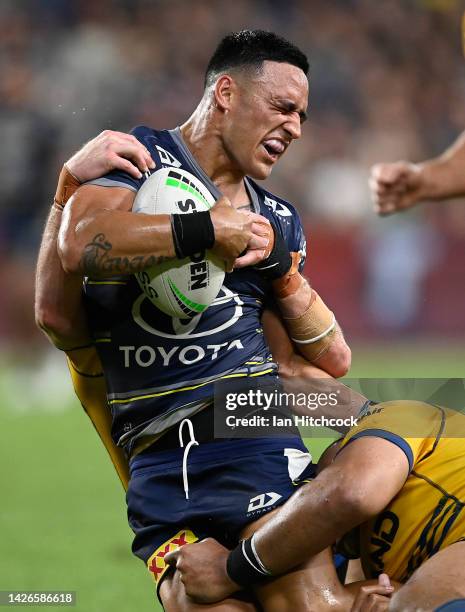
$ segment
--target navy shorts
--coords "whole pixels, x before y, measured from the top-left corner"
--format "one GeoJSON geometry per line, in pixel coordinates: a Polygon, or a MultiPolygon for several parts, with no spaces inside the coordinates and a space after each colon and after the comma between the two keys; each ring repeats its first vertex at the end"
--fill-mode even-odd
{"type": "Polygon", "coordinates": [[[458,599],[452,600],[446,603],[435,609],[435,612],[465,612],[465,599],[461,598],[462,599],[458,599]]]}
{"type": "Polygon", "coordinates": [[[184,448],[161,451],[146,451],[130,461],[131,476],[127,493],[128,519],[135,536],[132,549],[135,555],[145,561],[158,586],[167,569],[164,559],[165,554],[182,546],[211,536],[230,549],[235,546],[243,529],[266,513],[281,505],[289,498],[299,485],[315,477],[315,469],[308,451],[299,437],[277,438],[217,441],[190,447],[183,476],[184,448]]]}

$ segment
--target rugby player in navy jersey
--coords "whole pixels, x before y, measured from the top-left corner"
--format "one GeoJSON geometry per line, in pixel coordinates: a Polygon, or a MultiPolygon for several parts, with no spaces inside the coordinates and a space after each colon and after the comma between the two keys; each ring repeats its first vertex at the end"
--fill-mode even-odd
{"type": "MultiPolygon", "coordinates": [[[[276,301],[289,334],[304,357],[335,377],[347,372],[351,355],[332,313],[299,273],[305,257],[305,240],[298,215],[290,204],[264,190],[252,179],[265,179],[292,141],[299,138],[308,103],[307,59],[296,47],[273,34],[259,31],[231,34],[221,42],[207,68],[204,97],[182,128],[161,131],[142,126],[132,132],[149,152],[157,167],[184,168],[200,178],[218,200],[210,213],[190,215],[188,224],[178,215],[135,215],[130,212],[135,195],[145,179],[130,172],[114,171],[79,188],[64,210],[57,250],[75,296],[79,276],[86,275],[84,305],[90,330],[102,363],[113,418],[112,439],[129,457],[131,474],[127,494],[129,522],[136,535],[132,551],[146,563],[157,584],[161,600],[167,610],[196,609],[186,598],[178,575],[168,572],[163,555],[179,546],[211,535],[231,547],[271,511],[286,501],[295,489],[293,457],[298,459],[301,481],[312,473],[310,459],[299,436],[253,440],[215,440],[213,434],[213,382],[231,376],[276,378],[278,367],[264,338],[261,322],[265,302],[276,301]],[[183,324],[160,313],[144,298],[132,274],[165,259],[183,258],[209,247],[227,261],[229,271],[218,299],[206,312],[183,324]],[[258,512],[250,511],[251,501],[261,495],[266,497],[258,512]]],[[[265,610],[307,609],[306,582],[308,571],[305,565],[255,592],[265,610]]],[[[50,324],[43,325],[61,348],[65,348],[78,375],[97,375],[95,361],[87,371],[87,337],[69,339],[50,324]]],[[[253,605],[232,599],[215,606],[215,610],[251,610],[253,605]]],[[[51,308],[67,310],[68,324],[80,307],[66,292],[66,304],[76,303],[75,313],[59,299],[51,308]]],[[[67,199],[62,184],[57,201],[67,199]]]]}

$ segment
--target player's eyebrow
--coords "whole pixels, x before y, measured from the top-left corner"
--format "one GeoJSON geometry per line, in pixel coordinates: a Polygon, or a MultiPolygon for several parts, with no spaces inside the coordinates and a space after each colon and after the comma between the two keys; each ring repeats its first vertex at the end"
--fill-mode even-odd
{"type": "Polygon", "coordinates": [[[307,119],[307,113],[304,111],[299,111],[297,106],[293,101],[285,99],[281,99],[280,98],[279,103],[286,111],[291,112],[298,111],[299,116],[301,124],[305,122],[307,119]]]}

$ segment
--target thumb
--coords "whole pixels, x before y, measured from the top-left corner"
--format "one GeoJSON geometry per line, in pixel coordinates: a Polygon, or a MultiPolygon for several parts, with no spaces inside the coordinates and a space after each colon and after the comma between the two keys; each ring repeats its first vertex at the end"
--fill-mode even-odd
{"type": "Polygon", "coordinates": [[[388,575],[384,573],[383,573],[379,575],[378,580],[378,584],[383,587],[389,589],[393,589],[393,587],[391,584],[390,579],[388,575]]]}
{"type": "Polygon", "coordinates": [[[168,553],[164,556],[164,561],[169,565],[173,567],[176,567],[177,563],[177,561],[181,553],[181,549],[178,549],[168,553]]]}

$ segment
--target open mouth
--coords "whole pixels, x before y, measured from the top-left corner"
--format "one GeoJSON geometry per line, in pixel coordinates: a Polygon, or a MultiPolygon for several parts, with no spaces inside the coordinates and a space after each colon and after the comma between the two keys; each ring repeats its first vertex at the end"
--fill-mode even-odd
{"type": "Polygon", "coordinates": [[[262,142],[262,145],[266,152],[268,156],[272,161],[276,161],[284,152],[286,148],[285,144],[280,140],[272,138],[274,139],[268,139],[262,142]]]}

